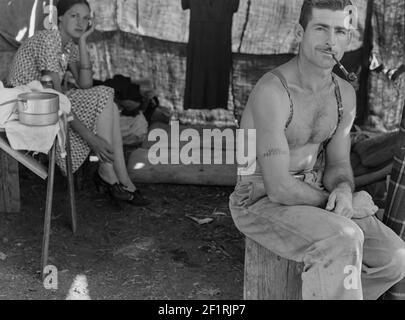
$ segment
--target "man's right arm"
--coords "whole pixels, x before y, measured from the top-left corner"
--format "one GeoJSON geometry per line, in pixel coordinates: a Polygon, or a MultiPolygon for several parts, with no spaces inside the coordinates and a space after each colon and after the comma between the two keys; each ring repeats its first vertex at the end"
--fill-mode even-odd
{"type": "Polygon", "coordinates": [[[304,205],[324,208],[328,199],[328,194],[292,177],[289,172],[290,162],[290,152],[285,132],[285,125],[288,119],[289,107],[289,99],[284,89],[278,79],[272,78],[272,76],[266,76],[259,83],[254,90],[251,102],[253,117],[256,129],[257,145],[257,157],[261,168],[267,194],[272,201],[285,205],[291,206],[304,205]]]}

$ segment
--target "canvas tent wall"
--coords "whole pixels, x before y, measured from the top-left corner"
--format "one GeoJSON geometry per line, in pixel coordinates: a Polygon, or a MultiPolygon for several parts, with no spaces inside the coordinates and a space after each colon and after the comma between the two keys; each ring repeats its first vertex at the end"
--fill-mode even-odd
{"type": "MultiPolygon", "coordinates": [[[[387,70],[394,70],[402,65],[405,65],[405,1],[401,0],[393,0],[387,1],[373,0],[373,43],[372,58],[374,61],[375,67],[382,66],[387,70]]],[[[370,87],[369,94],[370,115],[367,122],[373,127],[378,128],[382,131],[389,131],[398,129],[400,124],[405,100],[405,74],[403,74],[394,82],[388,79],[385,73],[371,72],[369,82],[370,87]]]]}
{"type": "MultiPolygon", "coordinates": [[[[97,16],[97,31],[91,39],[90,49],[94,67],[94,78],[101,80],[112,77],[116,73],[136,78],[151,76],[163,104],[181,112],[185,81],[186,55],[186,48],[188,37],[189,11],[182,11],[180,0],[90,0],[91,5],[97,16]]],[[[261,0],[241,0],[239,10],[234,16],[233,29],[233,42],[234,62],[230,92],[228,110],[222,110],[220,122],[227,123],[233,116],[233,109],[243,110],[250,91],[262,74],[285,61],[297,52],[297,45],[294,41],[293,32],[294,23],[297,21],[302,0],[291,1],[261,0]]],[[[48,0],[0,0],[0,7],[8,10],[0,10],[0,16],[8,15],[6,20],[0,20],[0,50],[2,50],[1,76],[3,77],[9,60],[19,41],[15,41],[19,31],[29,24],[29,20],[35,3],[38,11],[48,0]]],[[[353,54],[362,49],[365,25],[367,4],[367,0],[354,0],[358,10],[358,28],[350,49],[353,54]]],[[[383,18],[386,28],[396,29],[400,15],[396,18],[391,15],[383,18]]],[[[389,7],[391,11],[395,9],[381,0],[375,0],[377,9],[389,7]]],[[[399,11],[404,10],[399,0],[395,0],[399,11]]],[[[382,96],[370,99],[371,104],[382,96]]],[[[382,110],[387,102],[382,102],[382,110]]],[[[403,39],[401,35],[397,39],[403,39]]],[[[36,13],[43,16],[41,12],[36,13]]]]}
{"type": "MultiPolygon", "coordinates": [[[[108,1],[97,1],[97,6],[106,8],[99,25],[100,30],[114,31],[107,36],[103,33],[100,39],[94,43],[94,55],[97,55],[98,66],[96,74],[99,78],[107,77],[112,74],[126,72],[134,76],[154,73],[155,84],[167,104],[177,110],[181,110],[185,81],[186,45],[188,37],[189,12],[181,10],[180,0],[165,0],[140,1],[116,1],[115,7],[108,1]],[[126,65],[133,65],[133,70],[127,70],[126,65]]],[[[295,23],[298,19],[302,1],[241,0],[238,12],[234,15],[233,32],[234,71],[232,75],[228,109],[233,110],[235,106],[240,112],[245,104],[250,91],[262,74],[288,59],[298,51],[292,31],[295,23]]],[[[357,1],[359,6],[359,27],[350,50],[354,51],[361,48],[364,28],[366,1],[357,1]]]]}

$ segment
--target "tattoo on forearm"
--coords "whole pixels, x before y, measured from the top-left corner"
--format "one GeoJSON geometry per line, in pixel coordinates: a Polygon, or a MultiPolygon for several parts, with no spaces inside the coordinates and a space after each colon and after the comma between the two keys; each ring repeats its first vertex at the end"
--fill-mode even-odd
{"type": "Polygon", "coordinates": [[[263,158],[268,158],[274,156],[279,156],[286,155],[290,154],[286,151],[279,148],[272,148],[267,151],[267,152],[262,155],[263,158]]]}

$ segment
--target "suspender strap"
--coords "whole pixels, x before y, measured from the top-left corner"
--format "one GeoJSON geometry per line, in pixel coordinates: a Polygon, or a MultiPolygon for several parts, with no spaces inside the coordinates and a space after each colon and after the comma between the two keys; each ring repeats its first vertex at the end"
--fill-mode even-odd
{"type": "Polygon", "coordinates": [[[285,129],[287,129],[291,123],[293,119],[294,111],[294,107],[290,92],[288,86],[287,82],[285,78],[280,71],[276,70],[269,71],[278,78],[284,87],[288,95],[290,103],[290,112],[289,117],[285,126],[285,129]]]}
{"type": "Polygon", "coordinates": [[[336,133],[343,118],[344,112],[343,106],[341,93],[339,85],[335,75],[332,72],[332,78],[335,88],[335,95],[337,103],[338,115],[338,119],[337,124],[334,131],[330,137],[330,138],[325,141],[321,146],[321,150],[322,152],[327,149],[326,148],[333,137],[336,133]]]}
{"type": "Polygon", "coordinates": [[[333,137],[337,130],[343,118],[344,110],[343,106],[341,93],[339,85],[337,80],[334,74],[332,74],[332,79],[334,83],[335,87],[335,94],[337,102],[338,112],[338,120],[336,128],[332,136],[333,137]]]}

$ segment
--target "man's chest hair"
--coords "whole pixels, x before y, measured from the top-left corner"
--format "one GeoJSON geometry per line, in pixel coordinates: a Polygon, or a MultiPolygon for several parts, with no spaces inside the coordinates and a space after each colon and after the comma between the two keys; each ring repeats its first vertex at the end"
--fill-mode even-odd
{"type": "Polygon", "coordinates": [[[289,145],[290,148],[296,148],[304,146],[308,144],[320,144],[330,138],[337,124],[338,118],[338,110],[336,98],[333,96],[322,97],[313,95],[294,97],[294,114],[292,122],[286,132],[289,145]]]}

